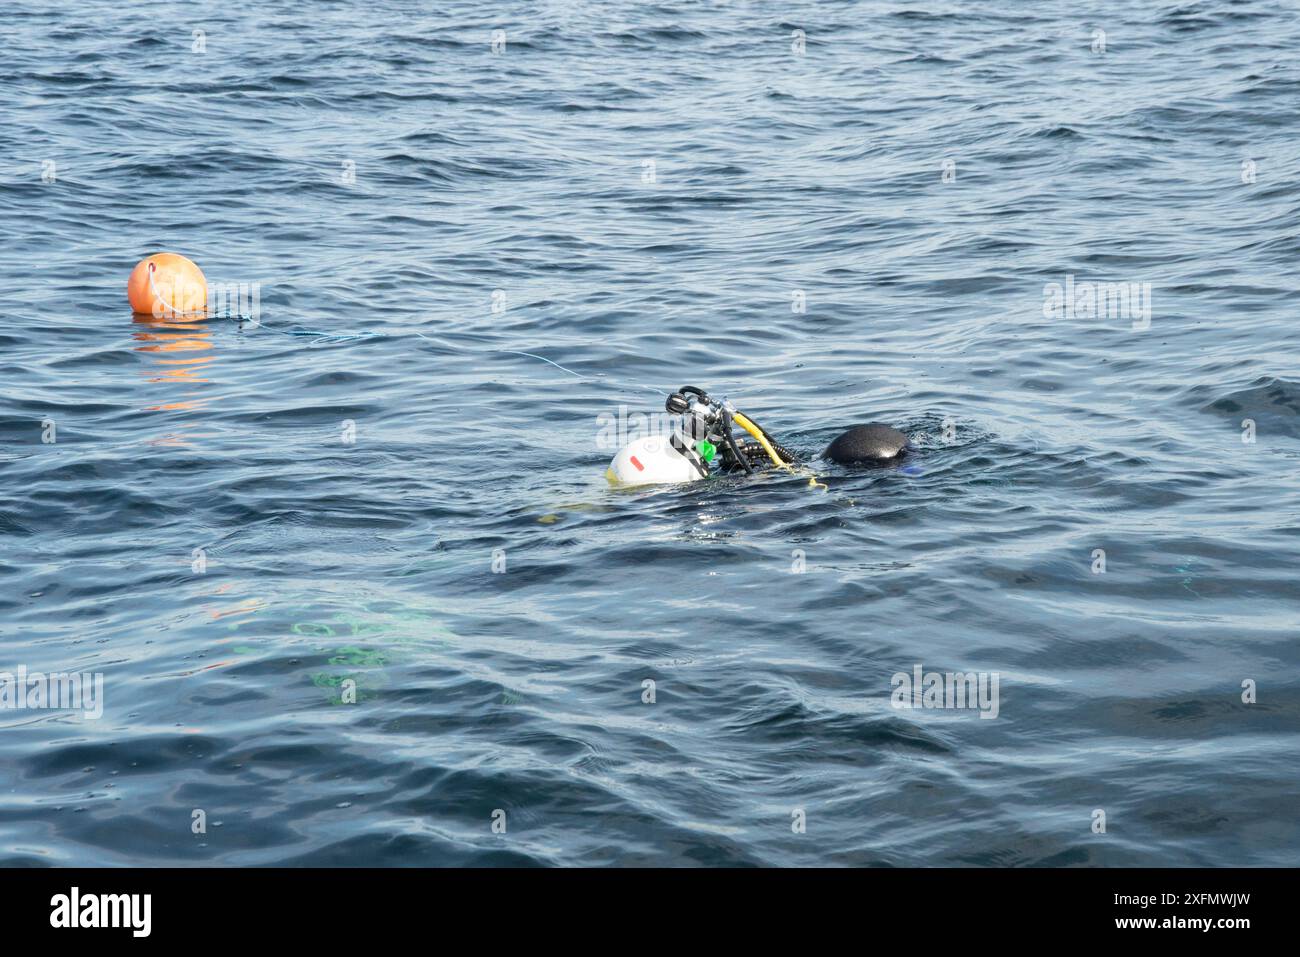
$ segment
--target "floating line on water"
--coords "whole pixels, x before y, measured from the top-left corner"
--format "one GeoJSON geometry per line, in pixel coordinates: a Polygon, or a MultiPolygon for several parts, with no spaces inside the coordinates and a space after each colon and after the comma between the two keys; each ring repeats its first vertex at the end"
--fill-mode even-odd
{"type": "MultiPolygon", "coordinates": [[[[314,341],[307,347],[312,348],[318,344],[329,344],[381,338],[399,338],[404,335],[414,335],[438,347],[454,352],[466,353],[470,351],[440,342],[418,331],[398,333],[367,331],[339,333],[300,328],[284,329],[266,324],[246,313],[212,315],[235,323],[242,332],[246,324],[292,338],[308,338],[314,341]]],[[[620,382],[605,375],[590,376],[572,370],[544,356],[524,351],[500,349],[489,349],[488,353],[517,355],[541,360],[576,378],[594,381],[602,378],[624,385],[629,385],[660,394],[666,394],[666,390],[638,383],[620,382]]]]}

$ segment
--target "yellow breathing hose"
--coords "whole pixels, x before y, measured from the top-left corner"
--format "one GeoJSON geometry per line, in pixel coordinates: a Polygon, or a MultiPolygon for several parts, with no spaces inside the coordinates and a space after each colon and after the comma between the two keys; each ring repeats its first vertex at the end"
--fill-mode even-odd
{"type": "MultiPolygon", "coordinates": [[[[740,412],[732,412],[731,419],[757,440],[769,457],[773,464],[789,471],[793,471],[788,464],[778,455],[765,435],[756,425],[740,412]]],[[[815,476],[809,476],[809,487],[820,487],[824,489],[829,489],[826,485],[817,481],[815,476]]]]}
{"type": "Polygon", "coordinates": [[[774,464],[780,467],[785,467],[786,463],[777,454],[764,434],[756,425],[740,412],[732,412],[732,419],[759,442],[774,464]]]}

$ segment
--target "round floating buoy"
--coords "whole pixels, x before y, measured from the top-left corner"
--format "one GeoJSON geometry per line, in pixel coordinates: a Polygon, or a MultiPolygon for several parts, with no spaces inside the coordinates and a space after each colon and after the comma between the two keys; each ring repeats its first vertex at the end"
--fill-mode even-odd
{"type": "Polygon", "coordinates": [[[173,253],[159,253],[146,258],[135,267],[128,281],[128,297],[133,310],[138,314],[152,315],[156,318],[197,318],[205,315],[206,303],[206,280],[198,266],[186,257],[173,253]]]}

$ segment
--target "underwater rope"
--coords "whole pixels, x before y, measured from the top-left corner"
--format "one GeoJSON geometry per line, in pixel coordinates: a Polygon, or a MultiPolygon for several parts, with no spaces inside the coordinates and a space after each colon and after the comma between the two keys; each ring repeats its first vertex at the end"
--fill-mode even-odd
{"type": "MultiPolygon", "coordinates": [[[[246,313],[226,314],[212,316],[212,318],[223,318],[235,323],[242,329],[245,323],[281,335],[297,338],[311,338],[315,340],[311,347],[317,344],[328,344],[377,338],[398,338],[404,335],[414,335],[436,346],[452,352],[464,353],[470,351],[440,342],[416,330],[397,333],[369,331],[338,333],[302,328],[284,329],[270,325],[246,313]]],[[[595,377],[576,372],[544,356],[518,350],[492,349],[488,353],[517,355],[541,360],[574,377],[589,380],[606,377],[602,375],[595,377]]],[[[660,394],[664,389],[639,383],[624,382],[623,384],[633,386],[660,394]]]]}
{"type": "MultiPolygon", "coordinates": [[[[380,331],[334,332],[299,327],[287,328],[266,324],[252,314],[235,310],[228,298],[220,312],[207,300],[207,282],[198,266],[186,257],[173,253],[157,253],[138,263],[128,280],[127,291],[128,299],[137,315],[151,313],[155,319],[224,319],[236,324],[241,334],[246,327],[259,328],[290,338],[308,338],[309,346],[414,335],[447,352],[464,355],[476,351],[439,341],[416,330],[403,330],[397,333],[380,331]],[[181,291],[197,289],[204,293],[200,309],[179,308],[160,292],[156,275],[170,281],[169,295],[174,298],[181,291]],[[144,299],[146,281],[150,299],[144,299]],[[160,305],[165,314],[158,314],[160,305]]],[[[755,470],[750,458],[755,452],[743,449],[732,434],[733,425],[738,424],[755,440],[775,466],[795,474],[791,464],[800,461],[798,456],[776,443],[763,429],[724,400],[718,408],[723,426],[722,436],[730,453],[749,475],[755,470]]],[[[485,353],[514,355],[541,360],[575,378],[593,381],[600,380],[662,393],[664,388],[610,378],[604,374],[584,375],[544,356],[520,350],[486,349],[485,353]]],[[[673,398],[681,400],[685,410],[687,401],[674,394],[669,397],[668,410],[674,413],[673,398]]],[[[702,399],[707,399],[701,390],[683,387],[682,391],[692,391],[702,399]]],[[[808,485],[828,488],[811,476],[808,485]]],[[[630,460],[640,469],[645,468],[634,457],[630,460]]],[[[194,298],[186,295],[187,302],[194,298]]]]}
{"type": "MultiPolygon", "coordinates": [[[[335,333],[301,328],[286,330],[268,325],[246,313],[231,314],[227,313],[213,318],[224,318],[237,324],[242,330],[245,323],[282,335],[294,338],[309,337],[315,339],[316,343],[333,343],[378,338],[396,338],[403,334],[412,334],[433,344],[454,351],[464,351],[440,343],[418,331],[398,334],[379,332],[335,333]]],[[[763,429],[739,411],[730,412],[730,419],[740,426],[758,442],[774,465],[796,475],[796,470],[778,454],[763,429]]],[[[593,377],[576,372],[544,356],[516,350],[493,349],[490,353],[518,355],[541,360],[578,379],[592,379],[593,377]]],[[[815,475],[809,472],[809,487],[829,490],[827,485],[818,481],[815,475]]],[[[737,448],[736,453],[749,474],[754,470],[743,454],[737,448]]],[[[626,383],[651,391],[663,391],[640,383],[626,383]]],[[[159,296],[160,301],[171,308],[169,304],[159,296]]],[[[151,263],[150,283],[153,284],[151,263]]]]}

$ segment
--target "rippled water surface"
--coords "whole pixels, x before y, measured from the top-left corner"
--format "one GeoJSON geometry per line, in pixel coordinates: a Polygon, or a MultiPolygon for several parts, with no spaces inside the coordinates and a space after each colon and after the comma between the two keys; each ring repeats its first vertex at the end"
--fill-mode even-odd
{"type": "Polygon", "coordinates": [[[163,3],[9,1],[0,41],[0,670],[102,672],[104,714],[0,709],[0,862],[11,864],[758,864],[763,865],[1296,864],[1298,854],[1300,458],[1300,140],[1300,13],[1293,2],[993,3],[163,3]],[[880,419],[907,431],[917,449],[906,468],[860,471],[814,462],[826,491],[786,473],[633,493],[605,486],[611,434],[686,382],[724,395],[810,458],[849,423],[880,419]],[[213,282],[260,283],[261,326],[133,320],[123,289],[135,262],[163,248],[188,254],[213,282]],[[891,707],[891,676],[915,668],[999,673],[999,715],[891,707]],[[1150,316],[1045,315],[1045,285],[1070,282],[1150,283],[1150,316]]]}

